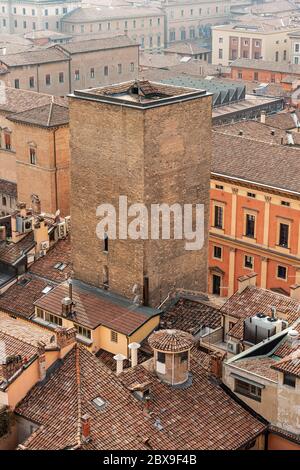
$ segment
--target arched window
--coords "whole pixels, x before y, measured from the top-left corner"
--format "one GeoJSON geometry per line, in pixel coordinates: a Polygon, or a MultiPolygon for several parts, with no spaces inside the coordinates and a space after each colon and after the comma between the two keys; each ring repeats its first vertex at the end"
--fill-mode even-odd
{"type": "Polygon", "coordinates": [[[107,252],[108,252],[109,240],[107,233],[105,233],[104,236],[104,251],[107,252]]]}
{"type": "Polygon", "coordinates": [[[4,148],[7,150],[11,150],[12,146],[11,141],[11,130],[8,128],[4,128],[3,131],[4,144],[4,148]]]}
{"type": "Polygon", "coordinates": [[[35,143],[34,142],[30,142],[32,143],[29,143],[29,158],[30,164],[35,165],[37,164],[37,147],[35,143]]]}

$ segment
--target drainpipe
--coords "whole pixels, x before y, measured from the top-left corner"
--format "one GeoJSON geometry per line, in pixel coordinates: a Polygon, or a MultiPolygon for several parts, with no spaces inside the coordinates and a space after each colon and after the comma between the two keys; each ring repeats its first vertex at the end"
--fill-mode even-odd
{"type": "Polygon", "coordinates": [[[41,91],[40,90],[39,83],[39,64],[37,64],[37,68],[36,66],[37,70],[36,74],[37,78],[37,92],[41,91]]]}

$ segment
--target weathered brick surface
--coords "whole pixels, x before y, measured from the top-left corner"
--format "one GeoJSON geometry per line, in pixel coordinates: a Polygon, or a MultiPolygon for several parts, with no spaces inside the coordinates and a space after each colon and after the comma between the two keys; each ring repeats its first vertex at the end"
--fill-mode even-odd
{"type": "Polygon", "coordinates": [[[97,237],[95,232],[97,223],[96,208],[100,203],[112,203],[117,209],[119,195],[127,195],[128,204],[142,202],[149,207],[151,203],[205,203],[205,231],[206,235],[209,205],[209,186],[211,151],[211,97],[198,99],[146,110],[142,110],[70,98],[71,173],[72,256],[76,278],[98,286],[103,283],[103,266],[109,266],[109,286],[113,290],[133,299],[132,288],[136,283],[142,287],[144,275],[149,277],[150,305],[158,305],[174,286],[205,291],[207,280],[207,234],[202,251],[185,251],[185,240],[146,241],[122,240],[109,240],[109,254],[103,253],[103,243],[97,237]]]}

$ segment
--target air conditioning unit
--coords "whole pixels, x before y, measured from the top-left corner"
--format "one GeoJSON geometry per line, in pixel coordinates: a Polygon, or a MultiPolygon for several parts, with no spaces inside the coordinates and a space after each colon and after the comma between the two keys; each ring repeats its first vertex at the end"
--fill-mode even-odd
{"type": "Polygon", "coordinates": [[[227,346],[228,353],[229,352],[233,354],[237,354],[239,353],[240,347],[239,343],[231,342],[233,341],[228,341],[227,346]]]}
{"type": "Polygon", "coordinates": [[[41,250],[45,250],[49,249],[49,241],[43,241],[45,242],[41,242],[41,250]]]}
{"type": "Polygon", "coordinates": [[[67,222],[62,222],[57,225],[58,229],[58,238],[61,238],[59,239],[66,237],[67,232],[66,223],[67,222]]]}
{"type": "Polygon", "coordinates": [[[65,219],[67,233],[69,233],[69,232],[71,228],[71,216],[66,216],[65,219]]]}
{"type": "Polygon", "coordinates": [[[40,257],[42,257],[46,255],[47,254],[47,250],[40,250],[39,255],[40,253],[40,257]]]}
{"type": "Polygon", "coordinates": [[[23,231],[24,233],[31,232],[33,230],[34,218],[32,217],[23,220],[23,231]]]}

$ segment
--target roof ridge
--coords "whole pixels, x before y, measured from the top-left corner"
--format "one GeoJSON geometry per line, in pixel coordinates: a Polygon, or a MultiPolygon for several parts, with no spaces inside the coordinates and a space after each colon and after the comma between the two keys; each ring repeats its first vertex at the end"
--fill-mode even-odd
{"type": "Polygon", "coordinates": [[[77,434],[76,438],[77,442],[76,447],[81,447],[82,442],[81,439],[81,425],[82,413],[81,392],[81,386],[80,365],[80,350],[77,343],[75,345],[75,366],[76,372],[77,394],[77,411],[78,415],[77,422],[77,434]]]}

